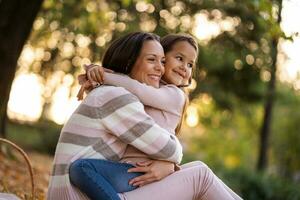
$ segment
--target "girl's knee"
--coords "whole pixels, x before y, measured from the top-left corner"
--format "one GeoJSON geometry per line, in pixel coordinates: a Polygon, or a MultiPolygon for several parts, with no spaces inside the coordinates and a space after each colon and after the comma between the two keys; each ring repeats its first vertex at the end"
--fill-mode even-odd
{"type": "Polygon", "coordinates": [[[85,161],[80,159],[78,160],[77,160],[72,163],[71,164],[69,168],[69,170],[70,174],[76,172],[82,171],[82,167],[85,163],[85,161]]]}
{"type": "Polygon", "coordinates": [[[77,185],[76,183],[86,174],[85,169],[90,168],[90,164],[87,160],[81,159],[75,161],[70,165],[69,170],[69,176],[70,180],[73,184],[77,185]]]}

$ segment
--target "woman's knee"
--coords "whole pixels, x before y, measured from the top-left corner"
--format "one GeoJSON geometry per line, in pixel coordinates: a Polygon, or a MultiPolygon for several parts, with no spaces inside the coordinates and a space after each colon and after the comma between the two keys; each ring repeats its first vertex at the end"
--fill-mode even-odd
{"type": "Polygon", "coordinates": [[[199,166],[208,167],[204,162],[200,161],[193,161],[182,165],[182,168],[186,168],[195,167],[199,166]]]}
{"type": "Polygon", "coordinates": [[[210,168],[205,163],[201,161],[194,161],[190,164],[193,164],[193,166],[189,168],[192,170],[193,174],[193,176],[194,176],[201,179],[206,180],[206,181],[212,179],[214,175],[214,174],[210,168]]]}
{"type": "Polygon", "coordinates": [[[209,168],[208,165],[203,162],[199,160],[195,161],[192,162],[197,166],[201,166],[209,168]]]}

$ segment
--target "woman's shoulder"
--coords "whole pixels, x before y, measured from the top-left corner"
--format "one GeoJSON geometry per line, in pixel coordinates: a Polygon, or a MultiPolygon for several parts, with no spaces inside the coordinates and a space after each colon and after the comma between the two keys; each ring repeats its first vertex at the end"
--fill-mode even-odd
{"type": "Polygon", "coordinates": [[[100,105],[104,105],[102,104],[107,103],[113,101],[116,103],[121,102],[126,102],[126,100],[130,101],[130,102],[134,101],[138,101],[138,98],[134,95],[125,89],[121,87],[119,87],[108,85],[103,85],[99,87],[94,89],[88,94],[83,103],[90,104],[90,103],[96,105],[94,104],[100,105]]]}
{"type": "Polygon", "coordinates": [[[119,96],[121,96],[125,94],[132,94],[129,91],[122,87],[115,86],[109,85],[103,85],[101,86],[96,88],[91,91],[89,95],[96,96],[98,96],[106,94],[113,94],[119,96]]]}

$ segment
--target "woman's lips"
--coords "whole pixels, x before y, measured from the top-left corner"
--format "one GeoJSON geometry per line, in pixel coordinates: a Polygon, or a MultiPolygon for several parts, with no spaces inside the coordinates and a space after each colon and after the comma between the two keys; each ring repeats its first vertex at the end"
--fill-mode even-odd
{"type": "Polygon", "coordinates": [[[151,80],[158,81],[159,82],[161,78],[161,75],[157,75],[151,74],[152,75],[148,75],[148,76],[151,80]]]}

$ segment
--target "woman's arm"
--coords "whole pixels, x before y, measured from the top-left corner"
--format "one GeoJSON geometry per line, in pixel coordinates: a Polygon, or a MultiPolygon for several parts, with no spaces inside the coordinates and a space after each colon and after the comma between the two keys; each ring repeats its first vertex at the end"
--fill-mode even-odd
{"type": "Polygon", "coordinates": [[[118,74],[104,72],[104,83],[106,84],[118,86],[123,87],[130,92],[137,96],[143,104],[152,107],[172,113],[180,116],[181,115],[185,100],[184,92],[175,86],[173,85],[166,85],[159,88],[155,88],[142,83],[127,76],[118,74]]]}
{"type": "Polygon", "coordinates": [[[145,113],[143,104],[137,99],[137,97],[125,90],[123,91],[119,88],[114,88],[115,92],[120,95],[116,96],[104,105],[114,104],[103,112],[105,110],[99,108],[96,112],[99,112],[99,116],[103,116],[100,122],[113,134],[125,143],[133,146],[145,153],[154,159],[164,160],[176,163],[180,163],[182,156],[182,147],[177,137],[169,133],[164,129],[158,126],[150,116],[145,113]]]}

